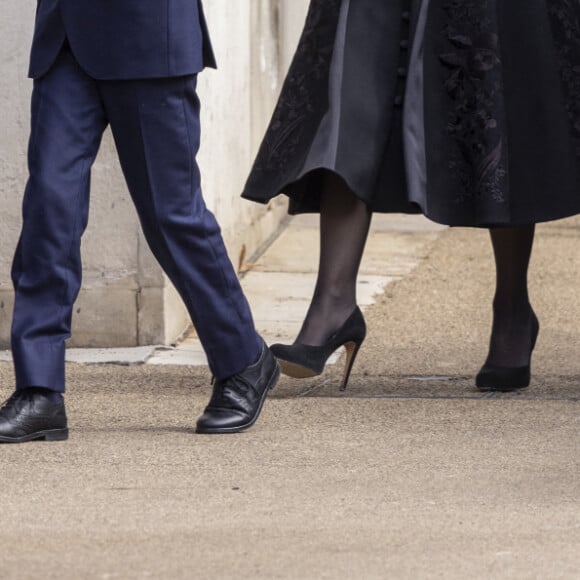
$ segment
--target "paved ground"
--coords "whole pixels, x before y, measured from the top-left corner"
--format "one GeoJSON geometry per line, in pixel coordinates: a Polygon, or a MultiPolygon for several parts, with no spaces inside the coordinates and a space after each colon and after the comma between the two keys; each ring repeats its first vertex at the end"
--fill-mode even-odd
{"type": "MultiPolygon", "coordinates": [[[[341,360],[319,379],[303,382],[284,379],[268,401],[258,425],[239,436],[196,436],[191,428],[209,396],[209,375],[203,367],[164,365],[70,365],[69,410],[72,435],[67,443],[0,446],[0,577],[4,579],[214,578],[219,579],[408,579],[427,578],[576,579],[580,577],[580,269],[579,265],[580,219],[541,226],[532,269],[532,295],[542,326],[534,363],[534,384],[522,394],[484,397],[473,388],[473,376],[485,355],[490,316],[492,265],[486,233],[455,229],[423,239],[416,251],[416,268],[404,270],[365,311],[370,333],[356,366],[350,389],[344,394],[336,390],[341,360]]],[[[0,383],[6,395],[11,389],[11,365],[0,364],[0,383]]],[[[391,268],[392,239],[384,238],[385,273],[391,268]]],[[[419,230],[405,239],[413,246],[419,230]]]]}

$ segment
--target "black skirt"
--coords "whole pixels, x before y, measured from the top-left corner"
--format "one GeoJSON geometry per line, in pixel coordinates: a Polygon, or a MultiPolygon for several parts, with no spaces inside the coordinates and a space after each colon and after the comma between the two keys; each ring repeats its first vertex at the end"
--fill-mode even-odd
{"type": "Polygon", "coordinates": [[[551,220],[580,213],[580,2],[576,0],[332,0],[313,0],[299,45],[269,127],[242,196],[263,203],[283,192],[290,197],[290,213],[317,212],[324,171],[337,173],[374,212],[420,212],[441,223],[466,226],[517,225],[551,220]]]}

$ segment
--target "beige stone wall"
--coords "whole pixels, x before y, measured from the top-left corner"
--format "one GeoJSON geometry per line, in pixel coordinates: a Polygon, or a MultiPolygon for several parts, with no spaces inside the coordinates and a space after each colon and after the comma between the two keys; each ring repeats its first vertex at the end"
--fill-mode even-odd
{"type": "MultiPolygon", "coordinates": [[[[201,75],[199,89],[202,100],[202,149],[199,157],[206,201],[220,222],[232,261],[236,266],[243,255],[249,257],[276,229],[285,215],[285,202],[279,199],[266,207],[242,201],[239,195],[273,106],[302,25],[308,2],[304,0],[213,0],[204,3],[220,67],[219,71],[207,71],[201,75]]],[[[171,342],[185,330],[189,322],[182,304],[153,259],[144,241],[120,172],[111,138],[107,132],[93,171],[90,223],[83,240],[84,284],[75,308],[72,346],[124,346],[171,342]]],[[[31,82],[25,78],[36,0],[0,0],[3,4],[0,26],[0,248],[0,347],[7,346],[13,298],[9,272],[20,224],[20,205],[26,178],[26,152],[29,124],[29,102],[31,82]]]]}

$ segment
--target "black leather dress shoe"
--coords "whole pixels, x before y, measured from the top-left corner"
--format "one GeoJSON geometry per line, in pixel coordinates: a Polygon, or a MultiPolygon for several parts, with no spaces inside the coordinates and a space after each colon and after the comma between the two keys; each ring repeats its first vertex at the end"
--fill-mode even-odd
{"type": "Polygon", "coordinates": [[[55,402],[45,395],[40,393],[35,389],[19,389],[13,393],[0,409],[0,443],[20,443],[40,439],[48,441],[61,441],[68,439],[67,419],[63,400],[55,402]]]}
{"type": "Polygon", "coordinates": [[[264,344],[262,352],[257,362],[237,374],[222,380],[215,380],[211,400],[197,423],[197,432],[207,434],[234,433],[242,431],[252,426],[257,419],[269,390],[275,386],[280,375],[280,369],[276,359],[268,347],[264,344]]]}

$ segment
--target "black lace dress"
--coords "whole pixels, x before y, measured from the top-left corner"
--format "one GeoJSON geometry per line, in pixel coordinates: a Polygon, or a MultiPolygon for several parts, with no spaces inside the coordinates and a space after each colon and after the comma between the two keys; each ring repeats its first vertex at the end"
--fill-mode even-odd
{"type": "Polygon", "coordinates": [[[450,225],[482,226],[528,224],[580,214],[580,0],[312,0],[305,28],[278,103],[242,196],[264,203],[282,192],[290,196],[290,213],[318,211],[322,170],[332,171],[344,178],[356,195],[377,212],[423,212],[433,220],[450,225]]]}

